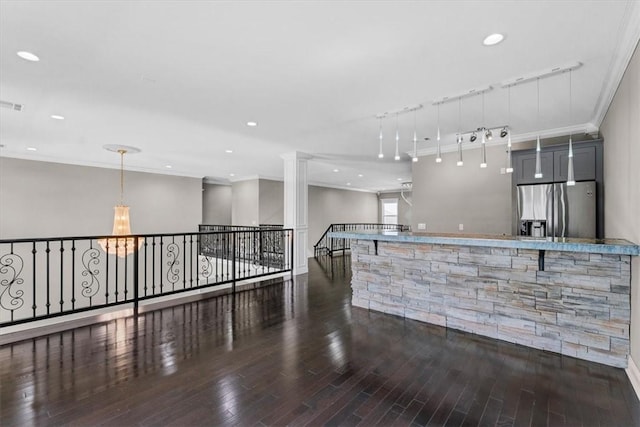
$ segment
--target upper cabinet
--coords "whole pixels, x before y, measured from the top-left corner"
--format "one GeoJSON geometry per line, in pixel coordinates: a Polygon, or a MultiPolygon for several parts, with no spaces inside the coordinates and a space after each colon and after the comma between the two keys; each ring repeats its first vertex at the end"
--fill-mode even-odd
{"type": "MultiPolygon", "coordinates": [[[[530,184],[537,184],[567,181],[568,157],[568,144],[543,148],[540,154],[543,178],[534,178],[536,151],[532,150],[515,151],[513,155],[514,173],[513,180],[515,185],[530,184]]],[[[583,181],[600,180],[602,164],[602,141],[591,141],[573,144],[574,160],[574,176],[576,181],[583,181]]]]}
{"type": "Polygon", "coordinates": [[[532,153],[527,153],[513,157],[516,161],[514,165],[514,177],[516,181],[516,184],[526,184],[549,183],[554,182],[554,153],[550,152],[540,152],[541,164],[542,178],[535,178],[536,151],[532,153]]]}
{"type": "MultiPolygon", "coordinates": [[[[596,180],[596,146],[580,147],[573,146],[574,177],[576,181],[587,181],[596,180]]],[[[554,151],[554,182],[567,182],[568,158],[568,147],[567,149],[554,151]]]]}

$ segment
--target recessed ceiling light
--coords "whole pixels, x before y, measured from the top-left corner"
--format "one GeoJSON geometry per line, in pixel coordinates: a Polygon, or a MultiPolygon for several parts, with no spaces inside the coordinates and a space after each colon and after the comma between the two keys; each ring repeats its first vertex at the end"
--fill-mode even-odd
{"type": "Polygon", "coordinates": [[[363,177],[363,174],[358,174],[358,177],[361,178],[363,177]]]}
{"type": "Polygon", "coordinates": [[[255,127],[259,124],[257,122],[253,121],[248,121],[246,124],[247,126],[251,127],[255,127]]]}
{"type": "Polygon", "coordinates": [[[349,182],[345,185],[350,186],[351,186],[351,183],[349,182]]]}
{"type": "Polygon", "coordinates": [[[230,177],[234,177],[236,175],[234,173],[230,173],[229,175],[230,177]]]}
{"type": "Polygon", "coordinates": [[[228,149],[224,151],[226,152],[225,153],[231,154],[232,152],[233,154],[233,150],[228,149]]]}
{"type": "Polygon", "coordinates": [[[488,36],[483,40],[483,44],[486,46],[492,46],[497,44],[503,41],[505,36],[499,33],[495,33],[488,36]]]}
{"type": "Polygon", "coordinates": [[[402,178],[397,178],[398,181],[402,181],[402,178]]]}
{"type": "Polygon", "coordinates": [[[36,151],[38,150],[34,147],[27,147],[27,150],[30,151],[36,151]]]}
{"type": "Polygon", "coordinates": [[[26,51],[20,51],[16,53],[19,57],[25,60],[33,62],[36,62],[40,60],[38,56],[30,52],[26,51]]]}
{"type": "Polygon", "coordinates": [[[339,169],[333,169],[334,174],[335,173],[339,172],[339,169]]]}
{"type": "Polygon", "coordinates": [[[50,116],[50,118],[57,120],[64,120],[65,118],[66,117],[59,115],[54,115],[56,114],[50,116]]]}
{"type": "Polygon", "coordinates": [[[172,165],[165,165],[165,168],[170,169],[172,168],[172,165]]]}

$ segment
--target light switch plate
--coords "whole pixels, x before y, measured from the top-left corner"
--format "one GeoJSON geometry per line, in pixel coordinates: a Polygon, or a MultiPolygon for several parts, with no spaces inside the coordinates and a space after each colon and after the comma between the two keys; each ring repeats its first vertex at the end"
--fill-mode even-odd
{"type": "Polygon", "coordinates": [[[421,230],[426,230],[426,223],[419,223],[418,225],[418,229],[421,230]]]}
{"type": "Polygon", "coordinates": [[[463,231],[464,229],[464,224],[460,223],[459,226],[459,231],[463,231]]]}

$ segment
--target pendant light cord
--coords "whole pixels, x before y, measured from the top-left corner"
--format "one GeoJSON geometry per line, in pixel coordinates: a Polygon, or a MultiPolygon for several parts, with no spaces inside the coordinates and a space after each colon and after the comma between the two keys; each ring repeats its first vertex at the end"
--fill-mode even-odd
{"type": "Polygon", "coordinates": [[[438,104],[437,107],[437,140],[439,143],[440,139],[440,104],[438,104]]]}
{"type": "Polygon", "coordinates": [[[537,84],[537,122],[538,134],[540,131],[540,124],[539,126],[540,120],[539,121],[540,116],[540,98],[539,83],[540,79],[539,76],[536,80],[537,84]]]}
{"type": "Polygon", "coordinates": [[[508,117],[507,122],[509,126],[511,123],[510,119],[511,113],[511,86],[509,86],[508,89],[508,117]]]}
{"type": "MultiPolygon", "coordinates": [[[[482,92],[482,126],[486,128],[485,119],[485,92],[482,92]]],[[[486,131],[485,129],[485,133],[486,131]]]]}
{"type": "Polygon", "coordinates": [[[123,166],[124,162],[124,155],[126,152],[126,150],[118,150],[121,156],[120,178],[120,205],[124,205],[123,199],[124,189],[124,170],[123,166]]]}
{"type": "MultiPolygon", "coordinates": [[[[461,98],[459,98],[459,112],[458,129],[458,138],[460,138],[461,134],[461,98]]],[[[460,140],[459,142],[461,142],[460,140]]]]}
{"type": "Polygon", "coordinates": [[[569,117],[570,134],[569,136],[571,140],[572,134],[571,128],[572,120],[572,70],[569,70],[569,117]]]}

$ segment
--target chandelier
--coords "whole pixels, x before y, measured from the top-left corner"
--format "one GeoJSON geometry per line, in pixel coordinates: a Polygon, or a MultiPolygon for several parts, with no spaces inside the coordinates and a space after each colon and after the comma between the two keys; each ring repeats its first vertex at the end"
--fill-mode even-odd
{"type": "Polygon", "coordinates": [[[114,207],[114,217],[112,233],[113,236],[128,236],[120,238],[119,237],[98,239],[98,243],[106,253],[124,258],[140,248],[144,242],[144,238],[138,238],[136,243],[136,237],[130,237],[131,233],[129,211],[129,206],[124,205],[124,155],[127,153],[138,153],[140,150],[134,147],[121,146],[117,145],[106,145],[105,149],[116,152],[120,154],[120,203],[114,207]]]}

